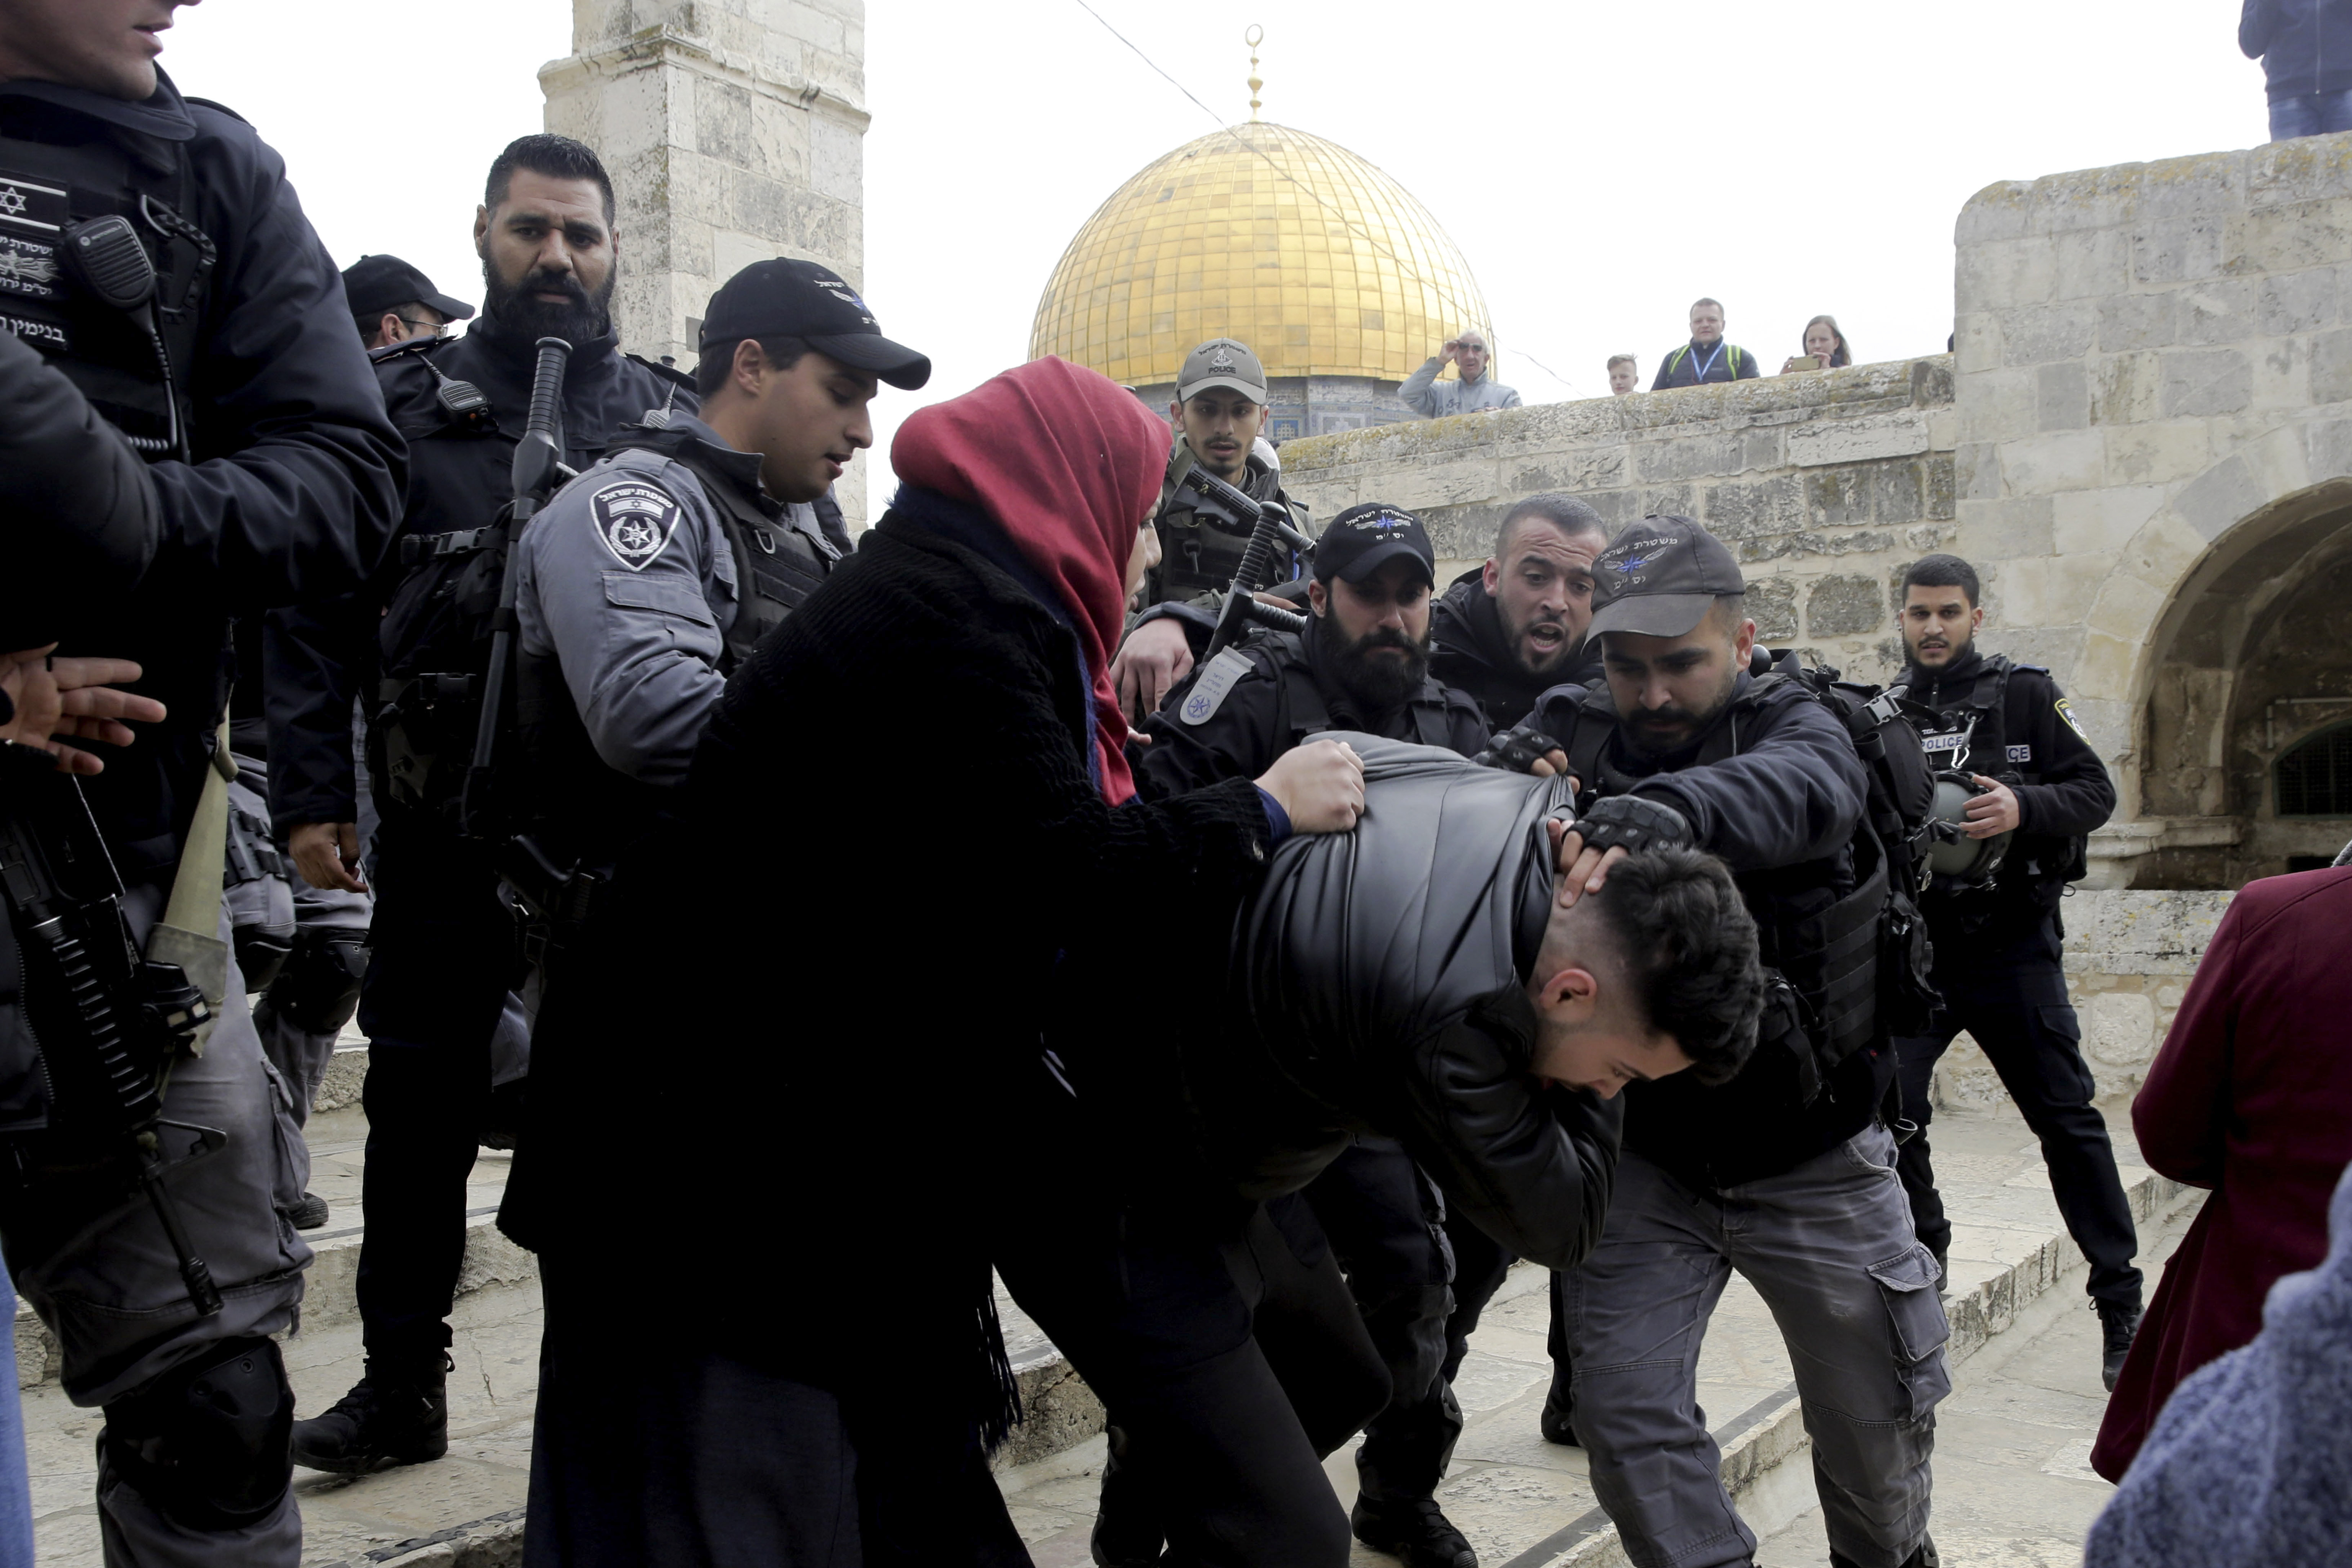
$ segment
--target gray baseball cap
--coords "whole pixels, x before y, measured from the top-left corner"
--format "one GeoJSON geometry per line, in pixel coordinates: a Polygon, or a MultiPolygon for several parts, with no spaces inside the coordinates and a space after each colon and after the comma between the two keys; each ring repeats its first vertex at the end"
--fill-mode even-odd
{"type": "Polygon", "coordinates": [[[1744,577],[1730,549],[1690,518],[1670,515],[1651,516],[1631,524],[1593,560],[1593,613],[1588,636],[1612,631],[1680,637],[1695,629],[1720,596],[1745,593],[1744,577]]]}
{"type": "Polygon", "coordinates": [[[1262,405],[1268,402],[1266,378],[1260,361],[1247,346],[1229,338],[1216,338],[1196,346],[1186,358],[1177,381],[1178,401],[1187,401],[1199,393],[1214,388],[1224,388],[1242,393],[1262,405]]]}

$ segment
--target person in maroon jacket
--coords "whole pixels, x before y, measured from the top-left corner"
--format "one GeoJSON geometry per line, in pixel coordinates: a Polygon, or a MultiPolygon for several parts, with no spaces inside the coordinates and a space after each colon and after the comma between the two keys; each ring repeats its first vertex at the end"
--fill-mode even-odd
{"type": "Polygon", "coordinates": [[[2269,1289],[2283,1275],[2315,1268],[2326,1253],[2329,1197],[2352,1155],[2352,1045],[2341,1025],[2352,1004],[2352,867],[2255,880],[2236,895],[2216,931],[2133,1109],[2134,1125],[2146,1163],[2171,1178],[2212,1191],[2165,1273],[2116,1387],[2091,1458],[2094,1469],[2119,1482],[2177,1384],[2203,1365],[2255,1338],[2269,1289]]]}

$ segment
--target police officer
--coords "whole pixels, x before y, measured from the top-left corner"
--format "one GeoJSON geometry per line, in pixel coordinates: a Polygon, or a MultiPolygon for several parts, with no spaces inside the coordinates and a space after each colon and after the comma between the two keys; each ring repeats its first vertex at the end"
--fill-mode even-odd
{"type": "Polygon", "coordinates": [[[1923,1564],[1936,1561],[1926,1535],[1934,1405],[1948,1388],[1934,1259],[1916,1239],[1878,1107],[1894,1068],[1874,1014],[1877,932],[1888,889],[1886,860],[1864,828],[1870,781],[1843,722],[1796,679],[1748,673],[1755,626],[1743,611],[1744,581],[1730,550],[1690,520],[1659,516],[1633,525],[1595,559],[1592,632],[1603,641],[1606,682],[1548,695],[1533,715],[1594,798],[1567,847],[1566,898],[1605,885],[1610,865],[1625,851],[1676,842],[1717,853],[1732,868],[1778,979],[1752,1059],[1729,1083],[1711,1088],[1685,1077],[1628,1088],[1624,1146],[1607,1223],[1593,1254],[1563,1282],[1563,1324],[1575,1371],[1574,1422],[1598,1495],[1637,1563],[1745,1564],[1756,1544],[1720,1484],[1718,1454],[1695,1404],[1695,1376],[1707,1319],[1734,1268],[1764,1296],[1792,1353],[1834,1563],[1923,1564]]]}
{"type": "MultiPolygon", "coordinates": [[[[1168,410],[1176,435],[1154,524],[1160,535],[1160,561],[1147,575],[1142,604],[1112,668],[1114,689],[1137,721],[1157,709],[1172,685],[1182,678],[1213,630],[1216,611],[1240,571],[1253,519],[1218,518],[1183,478],[1195,468],[1246,493],[1254,501],[1277,501],[1288,510],[1293,528],[1309,533],[1309,510],[1282,488],[1278,455],[1262,436],[1270,412],[1267,381],[1261,363],[1248,347],[1231,338],[1216,338],[1194,347],[1179,372],[1176,400],[1168,410]]],[[[1297,576],[1287,552],[1274,580],[1254,585],[1268,591],[1297,576]]]]}
{"type": "Polygon", "coordinates": [[[369,1120],[357,1287],[368,1375],[329,1412],[297,1424],[293,1450],[302,1465],[346,1474],[446,1453],[447,1324],[464,1247],[467,1178],[492,1115],[493,1046],[512,1017],[520,966],[514,919],[501,901],[489,848],[461,836],[455,819],[503,568],[487,531],[509,499],[512,452],[526,423],[539,337],[555,335],[573,344],[562,391],[566,462],[584,469],[603,456],[616,431],[659,411],[691,411],[694,394],[682,374],[619,353],[607,310],[617,274],[612,183],[593,150],[562,136],[529,135],[511,142],[492,163],[473,226],[487,293],[481,316],[461,339],[415,338],[377,353],[383,400],[411,445],[412,462],[398,550],[375,582],[329,614],[289,616],[273,631],[301,691],[272,710],[276,815],[301,867],[358,885],[358,810],[348,736],[354,697],[370,699],[369,755],[377,811],[373,948],[359,1013],[372,1048],[363,1101],[369,1120]]]}
{"type": "Polygon", "coordinates": [[[226,754],[215,749],[229,672],[226,605],[269,605],[352,591],[381,555],[396,507],[402,455],[345,314],[340,284],[269,148],[233,113],[184,96],[153,65],[165,4],[134,28],[119,7],[51,5],[0,9],[0,504],[27,547],[0,575],[0,645],[129,657],[145,668],[133,689],[166,710],[128,752],[95,744],[110,765],[86,784],[89,803],[122,879],[131,931],[152,958],[170,953],[205,992],[217,1017],[201,1053],[170,1062],[163,1118],[225,1134],[215,1149],[173,1164],[163,1182],[222,1298],[218,1311],[200,1312],[155,1214],[90,1147],[89,1106],[48,1087],[82,1076],[77,1041],[55,1027],[33,1037],[6,1020],[55,1003],[45,969],[0,983],[0,1089],[12,1146],[0,1227],[19,1289],[66,1346],[62,1385],[77,1405],[104,1408],[97,1495],[102,1549],[109,1563],[296,1564],[301,1549],[286,1439],[293,1400],[272,1335],[291,1327],[310,1255],[274,1202],[308,1175],[286,1089],[262,1055],[228,940],[218,851],[181,864],[183,845],[226,830],[226,754]]]}
{"type": "Polygon", "coordinates": [[[2124,1193],[2062,968],[2060,900],[2068,883],[2083,876],[2085,836],[2107,821],[2116,800],[2112,782],[2047,669],[1979,652],[1975,639],[1983,619],[1977,573],[1960,557],[1934,553],[1906,570],[1899,626],[1907,655],[1906,694],[1944,716],[1925,742],[1937,768],[1967,775],[1979,793],[1965,805],[1967,839],[1988,846],[2007,838],[2006,852],[1987,869],[1937,878],[1924,901],[1935,952],[1934,982],[1943,999],[1926,1036],[1899,1039],[1904,1116],[1924,1131],[1902,1145],[1897,1163],[1923,1240],[1943,1271],[1952,1233],[1935,1184],[1927,1138],[1934,1068],[1958,1030],[1966,1028],[1984,1051],[2039,1141],[2066,1228],[2092,1265],[2087,1287],[2103,1327],[2103,1379],[2111,1390],[2137,1331],[2143,1301],[2135,1224],[2124,1193]]]}
{"type": "Polygon", "coordinates": [[[396,256],[380,254],[363,256],[342,273],[351,311],[363,345],[373,351],[419,337],[441,338],[451,322],[470,320],[476,312],[471,305],[437,291],[427,275],[396,256]]]}
{"type": "MultiPolygon", "coordinates": [[[[1368,502],[1337,515],[1318,542],[1307,634],[1265,633],[1202,666],[1143,728],[1152,742],[1139,753],[1139,776],[1155,792],[1170,795],[1232,778],[1255,778],[1282,753],[1326,729],[1360,731],[1473,755],[1485,742],[1487,727],[1474,700],[1429,676],[1429,621],[1434,552],[1420,521],[1397,507],[1368,502]]],[[[1360,1540],[1417,1563],[1454,1566],[1470,1546],[1431,1500],[1462,1424],[1457,1403],[1441,1377],[1453,1261],[1444,1236],[1444,1200],[1393,1137],[1362,1135],[1305,1193],[1349,1276],[1349,1286],[1391,1374],[1392,1403],[1370,1425],[1358,1458],[1361,1492],[1350,1523],[1360,1540]]],[[[1131,1489],[1146,1483],[1107,1474],[1102,1542],[1117,1562],[1158,1552],[1156,1524],[1138,1522],[1131,1489]]]]}

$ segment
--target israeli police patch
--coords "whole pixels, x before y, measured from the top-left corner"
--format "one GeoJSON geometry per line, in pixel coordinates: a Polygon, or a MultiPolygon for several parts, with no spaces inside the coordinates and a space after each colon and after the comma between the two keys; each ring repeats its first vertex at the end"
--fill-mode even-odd
{"type": "Polygon", "coordinates": [[[2014,763],[2025,763],[2032,760],[2032,752],[2030,744],[2011,744],[2005,747],[2008,761],[2014,763]]]}
{"type": "Polygon", "coordinates": [[[1222,650],[1201,673],[1179,710],[1179,719],[1187,725],[1199,725],[1213,716],[1234,684],[1255,667],[1250,659],[1233,648],[1222,650]]]}
{"type": "Polygon", "coordinates": [[[676,500],[657,485],[637,479],[608,485],[591,498],[591,509],[598,536],[619,562],[632,571],[641,571],[663,552],[676,531],[680,510],[676,500]]]}
{"type": "Polygon", "coordinates": [[[2069,700],[2061,697],[2055,703],[2055,710],[2058,714],[2077,735],[2087,740],[2087,736],[2071,709],[2069,700]]]}

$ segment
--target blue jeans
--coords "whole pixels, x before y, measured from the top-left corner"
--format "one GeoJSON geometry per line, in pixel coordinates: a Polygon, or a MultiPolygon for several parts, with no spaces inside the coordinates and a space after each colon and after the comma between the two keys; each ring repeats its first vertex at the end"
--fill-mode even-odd
{"type": "Polygon", "coordinates": [[[2336,91],[2309,94],[2272,100],[2269,107],[2271,137],[2274,142],[2352,130],[2352,89],[2336,91]]]}

